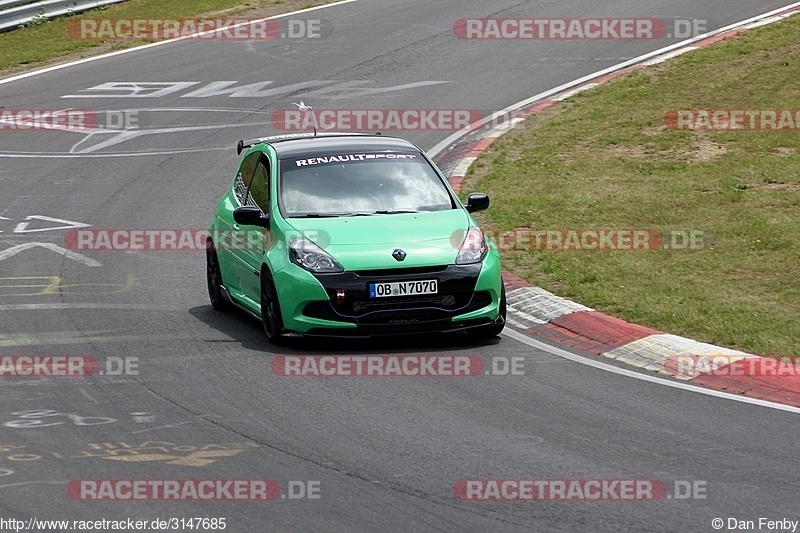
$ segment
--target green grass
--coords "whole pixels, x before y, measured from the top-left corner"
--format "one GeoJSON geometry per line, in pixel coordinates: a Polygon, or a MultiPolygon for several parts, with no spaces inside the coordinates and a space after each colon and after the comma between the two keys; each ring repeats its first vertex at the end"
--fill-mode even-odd
{"type": "Polygon", "coordinates": [[[482,220],[483,225],[499,229],[647,228],[700,230],[711,236],[707,249],[691,251],[565,251],[505,250],[504,266],[536,285],[620,318],[673,333],[762,355],[800,355],[800,131],[674,131],[664,127],[664,116],[670,109],[800,109],[800,19],[795,17],[684,55],[664,64],[633,72],[548,110],[497,141],[471,168],[463,190],[480,190],[492,196],[492,207],[482,220]]]}
{"type": "Polygon", "coordinates": [[[244,16],[267,16],[329,3],[333,0],[129,0],[122,3],[108,6],[70,17],[63,17],[47,21],[39,21],[27,27],[0,34],[0,71],[19,70],[68,55],[81,53],[87,55],[144,44],[144,40],[125,40],[113,41],[78,39],[69,35],[68,26],[72,20],[84,18],[123,19],[143,19],[165,18],[169,19],[220,14],[227,16],[235,15],[244,16]]]}

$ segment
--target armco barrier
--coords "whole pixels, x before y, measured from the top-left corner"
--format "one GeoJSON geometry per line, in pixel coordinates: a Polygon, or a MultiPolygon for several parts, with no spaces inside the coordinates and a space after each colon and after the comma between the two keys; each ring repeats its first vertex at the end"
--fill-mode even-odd
{"type": "Polygon", "coordinates": [[[0,0],[0,31],[6,31],[14,29],[22,25],[41,18],[49,19],[61,16],[77,13],[111,4],[122,2],[126,0],[45,0],[41,1],[23,0],[0,0]]]}

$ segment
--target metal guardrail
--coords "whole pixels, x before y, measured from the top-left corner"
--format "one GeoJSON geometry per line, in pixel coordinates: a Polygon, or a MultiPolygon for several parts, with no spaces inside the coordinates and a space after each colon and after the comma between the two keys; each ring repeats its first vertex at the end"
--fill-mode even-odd
{"type": "Polygon", "coordinates": [[[77,13],[111,4],[122,2],[126,0],[44,0],[40,1],[32,0],[0,0],[0,31],[7,31],[42,18],[49,19],[65,15],[77,13]]]}

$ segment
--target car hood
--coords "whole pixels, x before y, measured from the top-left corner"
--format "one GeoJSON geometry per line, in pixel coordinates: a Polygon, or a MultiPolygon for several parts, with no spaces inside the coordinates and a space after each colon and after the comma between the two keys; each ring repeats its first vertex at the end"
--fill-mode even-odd
{"type": "Polygon", "coordinates": [[[444,211],[331,218],[299,218],[286,220],[295,230],[322,248],[331,255],[347,270],[358,270],[442,265],[454,263],[464,236],[471,223],[469,215],[461,208],[444,211]],[[402,249],[406,255],[404,261],[398,261],[391,255],[395,249],[402,249]]]}

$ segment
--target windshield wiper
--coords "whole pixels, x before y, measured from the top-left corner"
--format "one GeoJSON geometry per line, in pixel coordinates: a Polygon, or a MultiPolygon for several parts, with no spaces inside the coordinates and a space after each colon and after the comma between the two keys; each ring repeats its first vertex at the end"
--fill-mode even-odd
{"type": "Polygon", "coordinates": [[[421,211],[409,209],[385,209],[383,210],[379,210],[364,212],[351,212],[329,213],[309,213],[301,215],[297,215],[296,218],[320,218],[339,217],[362,216],[368,216],[384,214],[394,214],[417,213],[421,212],[421,211]]]}
{"type": "Polygon", "coordinates": [[[299,215],[294,218],[326,218],[339,217],[362,216],[370,216],[374,214],[373,212],[342,212],[338,213],[308,213],[303,215],[299,215]]]}
{"type": "Polygon", "coordinates": [[[348,213],[310,213],[298,216],[297,218],[324,218],[335,217],[348,216],[352,213],[348,213]]]}
{"type": "Polygon", "coordinates": [[[377,214],[394,214],[415,213],[419,213],[419,210],[409,209],[386,209],[384,210],[377,210],[372,213],[377,214]]]}

